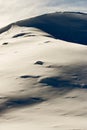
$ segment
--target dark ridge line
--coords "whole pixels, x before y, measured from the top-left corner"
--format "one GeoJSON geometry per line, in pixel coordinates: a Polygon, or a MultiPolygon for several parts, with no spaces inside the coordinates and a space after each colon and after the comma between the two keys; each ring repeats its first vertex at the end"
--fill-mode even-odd
{"type": "Polygon", "coordinates": [[[8,30],[13,26],[15,25],[29,27],[34,27],[39,29],[49,34],[55,38],[56,39],[58,39],[70,42],[77,43],[85,45],[87,45],[87,15],[86,13],[76,12],[70,12],[66,11],[68,12],[60,12],[45,14],[35,17],[28,19],[22,20],[11,24],[1,29],[0,30],[0,34],[8,30]]]}
{"type": "MultiPolygon", "coordinates": [[[[4,27],[0,28],[0,34],[10,29],[12,26],[17,25],[16,23],[22,21],[32,19],[36,17],[32,17],[30,18],[25,19],[18,21],[14,22],[9,24],[4,27]]],[[[79,12],[67,11],[59,11],[57,12],[53,12],[46,14],[48,13],[43,14],[38,16],[39,15],[35,16],[38,17],[51,14],[59,13],[63,13],[63,14],[67,13],[72,14],[78,14],[87,15],[87,13],[83,12],[79,12]]]]}

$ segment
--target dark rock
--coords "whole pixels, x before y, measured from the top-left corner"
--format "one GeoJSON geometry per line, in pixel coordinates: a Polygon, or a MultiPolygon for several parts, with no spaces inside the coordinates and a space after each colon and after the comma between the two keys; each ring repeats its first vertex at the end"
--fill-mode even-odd
{"type": "Polygon", "coordinates": [[[45,63],[42,61],[38,61],[33,64],[39,65],[43,65],[45,63]]]}
{"type": "Polygon", "coordinates": [[[41,76],[37,76],[27,75],[24,75],[20,76],[20,78],[25,78],[23,79],[28,78],[39,78],[41,76]]]}
{"type": "Polygon", "coordinates": [[[6,42],[1,45],[7,45],[9,43],[7,42],[6,42]]]}

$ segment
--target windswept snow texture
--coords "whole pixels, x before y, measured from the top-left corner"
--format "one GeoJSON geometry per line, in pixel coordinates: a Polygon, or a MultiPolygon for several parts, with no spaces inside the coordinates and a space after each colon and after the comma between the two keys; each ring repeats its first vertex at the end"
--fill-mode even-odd
{"type": "Polygon", "coordinates": [[[0,130],[87,130],[87,0],[23,0],[5,0],[7,1],[0,0],[0,130]]]}
{"type": "MultiPolygon", "coordinates": [[[[1,33],[9,29],[12,25],[16,25],[28,27],[34,27],[39,29],[49,34],[53,37],[57,39],[65,40],[65,41],[78,43],[87,45],[87,14],[82,13],[78,12],[77,13],[71,12],[60,12],[56,13],[58,12],[54,13],[48,14],[43,15],[33,18],[20,21],[17,22],[9,25],[6,27],[1,29],[0,32],[1,33]]],[[[21,34],[18,34],[12,37],[15,37],[13,38],[18,37],[26,34],[22,33],[19,33],[21,34]]]]}
{"type": "MultiPolygon", "coordinates": [[[[86,122],[87,116],[87,46],[68,42],[56,39],[54,35],[54,29],[52,35],[52,28],[49,28],[47,20],[54,17],[51,24],[51,20],[49,25],[58,25],[55,22],[56,16],[61,18],[61,17],[65,19],[67,14],[69,14],[68,19],[74,16],[75,21],[75,25],[72,27],[78,27],[78,30],[84,27],[76,25],[77,14],[71,13],[72,15],[69,13],[58,13],[54,14],[50,14],[27,20],[18,22],[16,24],[12,24],[5,28],[0,31],[4,32],[0,34],[0,130],[42,130],[87,130],[87,120],[86,122]],[[40,28],[34,28],[40,24],[40,28]],[[41,27],[42,17],[44,20],[41,27]],[[35,25],[35,22],[40,23],[35,25]],[[45,25],[47,21],[47,27],[45,25]],[[30,26],[31,24],[36,26],[30,26]]],[[[78,20],[81,15],[81,20],[86,20],[85,14],[78,14],[78,20]]],[[[66,24],[63,23],[64,27],[66,24]]],[[[59,26],[59,21],[58,26],[59,26]]]]}

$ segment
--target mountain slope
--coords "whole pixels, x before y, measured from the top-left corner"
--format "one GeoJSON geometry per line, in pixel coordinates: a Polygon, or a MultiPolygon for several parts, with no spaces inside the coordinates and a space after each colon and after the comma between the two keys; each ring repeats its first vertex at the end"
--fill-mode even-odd
{"type": "Polygon", "coordinates": [[[87,130],[87,124],[86,120],[87,116],[87,62],[87,46],[73,43],[74,44],[60,40],[55,39],[45,32],[35,28],[29,27],[23,27],[21,24],[21,27],[17,25],[13,25],[9,30],[4,32],[5,33],[0,34],[0,129],[3,130],[20,130],[18,129],[24,130],[26,127],[26,130],[32,129],[33,130],[45,130],[43,129],[50,130],[71,130],[76,129],[87,130]]]}
{"type": "Polygon", "coordinates": [[[61,13],[63,12],[59,12],[57,13],[47,14],[33,18],[25,20],[19,21],[13,24],[11,24],[6,27],[1,29],[0,32],[1,33],[7,30],[13,25],[15,24],[20,26],[33,27],[37,28],[45,32],[49,33],[53,37],[57,39],[65,40],[66,41],[78,43],[87,45],[85,44],[87,44],[87,14],[76,12],[78,13],[71,12],[67,12],[61,13]]]}

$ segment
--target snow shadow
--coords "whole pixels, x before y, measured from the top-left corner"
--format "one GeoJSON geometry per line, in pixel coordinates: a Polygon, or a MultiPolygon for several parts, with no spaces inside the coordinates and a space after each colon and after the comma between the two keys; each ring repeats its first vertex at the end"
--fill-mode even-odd
{"type": "Polygon", "coordinates": [[[16,38],[21,37],[27,34],[28,33],[20,33],[15,35],[11,38],[16,38]]]}
{"type": "Polygon", "coordinates": [[[23,108],[22,107],[30,106],[41,103],[42,102],[46,100],[40,97],[8,97],[4,99],[2,97],[1,101],[2,100],[1,102],[3,103],[0,103],[0,113],[6,112],[8,110],[15,108],[21,108],[19,107],[23,108]]]}
{"type": "MultiPolygon", "coordinates": [[[[39,29],[51,35],[50,36],[50,37],[66,41],[71,42],[87,45],[87,15],[86,13],[74,12],[58,12],[54,13],[46,14],[32,18],[27,19],[16,22],[9,25],[1,29],[0,28],[0,33],[2,33],[10,29],[11,27],[11,26],[15,25],[29,27],[34,27],[39,29]]],[[[17,37],[23,34],[20,34],[14,37],[17,37]]]]}
{"type": "MultiPolygon", "coordinates": [[[[57,88],[61,88],[63,87],[70,88],[74,88],[72,89],[77,88],[81,88],[81,85],[79,84],[75,84],[70,81],[61,79],[62,78],[56,77],[47,77],[40,79],[39,83],[40,83],[50,86],[57,88]]],[[[87,87],[87,86],[83,86],[86,87],[87,87]]]]}
{"type": "Polygon", "coordinates": [[[20,21],[15,23],[20,26],[34,27],[39,29],[49,34],[50,34],[51,37],[62,40],[70,42],[78,43],[87,45],[87,14],[75,12],[68,12],[60,13],[62,12],[58,12],[56,13],[46,14],[44,15],[29,19],[20,21]]]}

